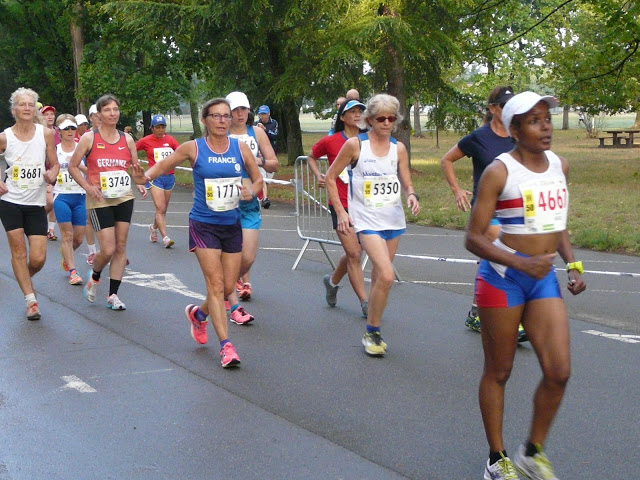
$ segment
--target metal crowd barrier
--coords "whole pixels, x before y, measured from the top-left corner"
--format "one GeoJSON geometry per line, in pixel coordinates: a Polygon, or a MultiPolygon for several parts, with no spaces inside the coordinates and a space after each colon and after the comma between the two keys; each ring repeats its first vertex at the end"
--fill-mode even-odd
{"type": "MultiPolygon", "coordinates": [[[[298,234],[305,242],[294,263],[292,270],[296,269],[301,259],[311,242],[317,242],[334,270],[336,266],[326,248],[326,244],[341,245],[333,229],[331,216],[328,206],[328,195],[326,189],[318,185],[317,180],[309,167],[306,156],[299,156],[294,165],[294,178],[292,182],[295,193],[296,221],[298,234]]],[[[317,160],[319,172],[326,173],[328,167],[328,161],[325,156],[317,160]]]]}
{"type": "MultiPolygon", "coordinates": [[[[328,196],[326,188],[319,186],[316,179],[308,165],[307,156],[299,156],[294,165],[294,179],[290,182],[294,185],[295,197],[297,231],[300,238],[304,240],[304,244],[295,261],[291,270],[295,270],[311,242],[317,242],[334,270],[337,266],[326,249],[327,244],[342,246],[333,228],[331,216],[328,206],[328,196]]],[[[328,168],[328,161],[326,157],[317,158],[318,170],[324,174],[328,168]]],[[[368,262],[369,256],[364,252],[361,267],[364,270],[368,262]]],[[[394,265],[394,272],[397,281],[402,281],[400,277],[394,265]]]]}

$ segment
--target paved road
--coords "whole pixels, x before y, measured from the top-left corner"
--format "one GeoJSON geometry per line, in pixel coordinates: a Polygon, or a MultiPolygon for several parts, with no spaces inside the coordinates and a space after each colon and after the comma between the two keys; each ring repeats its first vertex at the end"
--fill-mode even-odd
{"type": "MultiPolygon", "coordinates": [[[[150,201],[137,201],[129,248],[130,263],[120,295],[129,310],[109,312],[101,303],[87,304],[79,288],[68,285],[59,265],[58,243],[48,243],[48,264],[35,280],[44,317],[39,323],[24,320],[24,305],[6,254],[0,264],[0,331],[0,479],[366,479],[480,479],[487,451],[476,398],[482,359],[479,336],[462,326],[472,295],[473,257],[463,250],[461,232],[411,226],[402,240],[396,266],[404,281],[392,290],[382,329],[390,351],[384,360],[365,356],[359,341],[364,327],[355,295],[346,287],[340,290],[336,309],[325,304],[320,277],[331,269],[319,247],[310,247],[295,271],[290,270],[302,244],[295,232],[295,218],[290,206],[277,204],[265,212],[260,252],[253,272],[254,298],[245,307],[258,318],[251,327],[230,326],[231,337],[244,363],[234,372],[220,368],[215,340],[201,347],[190,338],[183,305],[202,299],[204,288],[195,257],[186,250],[190,193],[180,189],[174,196],[168,219],[177,246],[169,251],[148,242],[147,228],[153,209],[150,201]],[[429,260],[424,257],[470,260],[469,263],[429,260]]],[[[637,400],[640,396],[640,353],[638,312],[639,277],[589,272],[587,293],[567,299],[571,321],[573,376],[547,447],[560,478],[636,478],[640,459],[637,400]]],[[[514,372],[508,386],[505,437],[510,451],[525,439],[531,408],[531,395],[540,376],[535,357],[528,344],[519,348],[514,372]]],[[[640,274],[640,258],[579,251],[588,271],[640,274]]],[[[0,248],[7,253],[6,236],[0,235],[0,248]]],[[[106,296],[107,284],[100,286],[99,297],[106,296]]]]}

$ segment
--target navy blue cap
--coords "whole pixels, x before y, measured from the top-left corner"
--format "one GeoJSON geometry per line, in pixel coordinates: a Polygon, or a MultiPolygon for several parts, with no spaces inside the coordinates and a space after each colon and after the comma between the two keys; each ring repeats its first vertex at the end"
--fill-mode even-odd
{"type": "Polygon", "coordinates": [[[167,125],[167,123],[164,116],[160,115],[157,115],[153,117],[151,121],[151,127],[158,125],[167,125]]]}

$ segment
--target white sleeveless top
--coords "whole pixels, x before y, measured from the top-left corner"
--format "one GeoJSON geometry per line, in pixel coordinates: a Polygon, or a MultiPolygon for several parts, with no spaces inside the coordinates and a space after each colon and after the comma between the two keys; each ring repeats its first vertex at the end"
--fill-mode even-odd
{"type": "MultiPolygon", "coordinates": [[[[58,162],[60,166],[58,177],[53,192],[55,195],[60,194],[86,194],[85,190],[77,184],[73,178],[69,175],[68,170],[69,162],[74,152],[65,152],[62,149],[62,144],[58,144],[56,147],[56,151],[58,162]]],[[[78,144],[74,142],[74,151],[78,144]]]]}
{"type": "Polygon", "coordinates": [[[43,176],[45,172],[46,146],[44,135],[44,127],[36,123],[34,136],[27,142],[18,140],[10,127],[4,130],[7,140],[7,144],[4,156],[8,167],[5,171],[5,183],[9,191],[0,197],[4,201],[21,205],[40,206],[46,206],[46,183],[43,176]]]}
{"type": "Polygon", "coordinates": [[[503,189],[498,198],[496,206],[495,215],[501,226],[501,232],[512,234],[534,234],[558,232],[566,229],[569,195],[560,158],[551,151],[545,151],[549,165],[546,171],[539,173],[529,170],[508,153],[503,153],[496,158],[505,165],[507,172],[507,178],[503,189]]]}
{"type": "Polygon", "coordinates": [[[380,231],[387,230],[398,230],[406,228],[406,222],[402,203],[401,186],[397,175],[398,171],[397,141],[391,137],[390,149],[385,156],[379,157],[373,154],[367,132],[357,136],[360,140],[360,154],[356,165],[349,168],[348,212],[354,223],[354,228],[357,233],[366,230],[380,231]]]}

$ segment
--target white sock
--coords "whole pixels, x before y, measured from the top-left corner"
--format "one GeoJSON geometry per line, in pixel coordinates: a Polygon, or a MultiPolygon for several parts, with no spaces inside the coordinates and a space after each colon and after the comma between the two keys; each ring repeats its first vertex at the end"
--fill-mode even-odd
{"type": "Polygon", "coordinates": [[[163,239],[164,242],[170,241],[170,238],[168,236],[164,236],[163,239]]]}
{"type": "Polygon", "coordinates": [[[49,230],[53,230],[56,224],[56,222],[48,222],[48,228],[49,230]]]}
{"type": "Polygon", "coordinates": [[[25,296],[25,300],[28,306],[33,303],[37,301],[34,293],[32,293],[25,296]]]}
{"type": "Polygon", "coordinates": [[[87,244],[88,248],[89,254],[94,254],[96,253],[96,249],[95,244],[87,244]]]}
{"type": "Polygon", "coordinates": [[[336,287],[339,285],[334,284],[332,280],[332,277],[330,277],[329,282],[330,286],[332,287],[336,287]]]}

